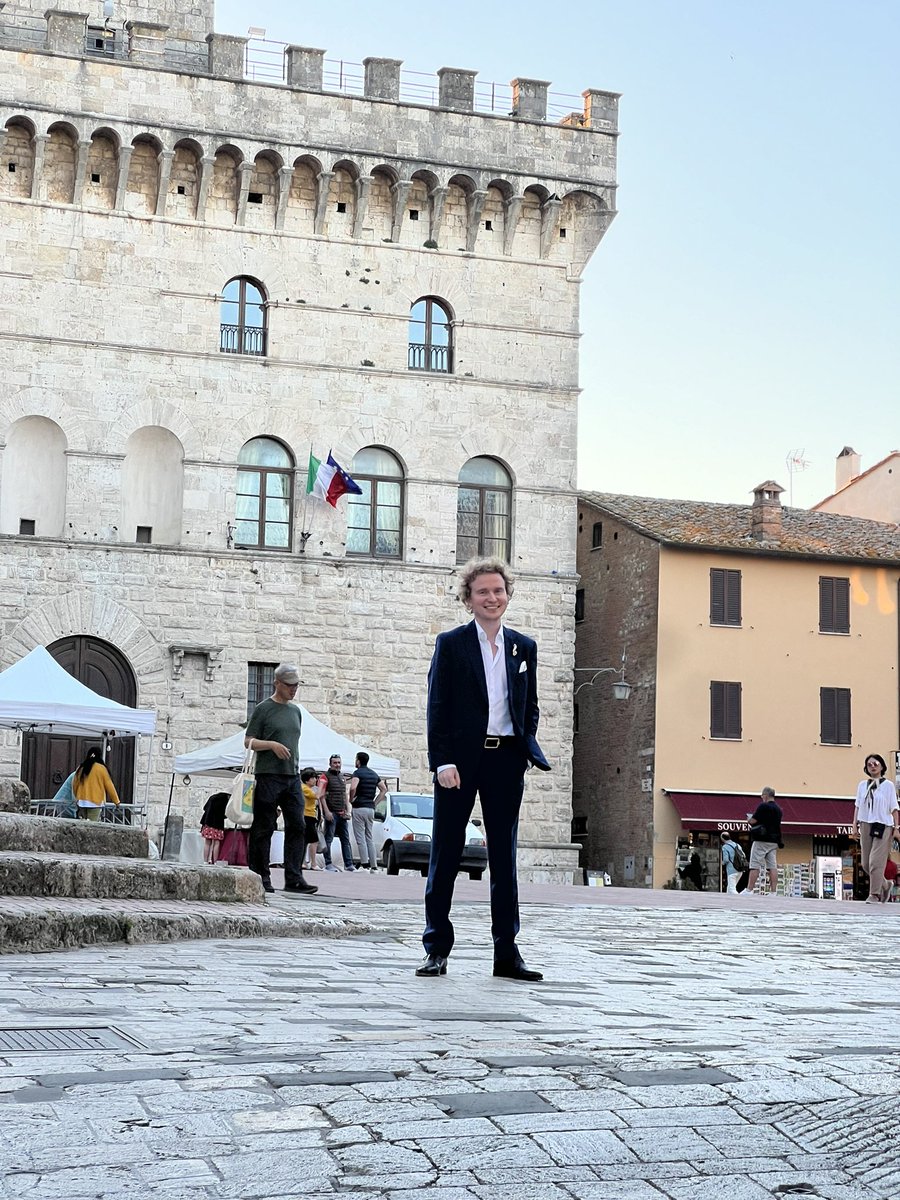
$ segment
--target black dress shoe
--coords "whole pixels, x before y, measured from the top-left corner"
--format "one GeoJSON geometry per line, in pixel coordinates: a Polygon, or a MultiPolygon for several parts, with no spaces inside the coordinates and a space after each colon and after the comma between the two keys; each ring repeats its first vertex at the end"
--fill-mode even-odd
{"type": "Polygon", "coordinates": [[[493,976],[518,980],[535,982],[543,980],[543,974],[539,971],[528,969],[522,960],[508,962],[494,962],[493,976]]]}
{"type": "Polygon", "coordinates": [[[289,894],[304,894],[311,895],[318,891],[317,887],[304,882],[298,884],[284,887],[283,891],[289,894]]]}
{"type": "Polygon", "coordinates": [[[430,954],[426,956],[423,962],[416,970],[415,975],[422,977],[435,977],[447,974],[447,958],[439,955],[430,954]]]}
{"type": "Polygon", "coordinates": [[[274,893],[275,890],[271,883],[264,882],[262,885],[265,892],[268,893],[274,893]]]}

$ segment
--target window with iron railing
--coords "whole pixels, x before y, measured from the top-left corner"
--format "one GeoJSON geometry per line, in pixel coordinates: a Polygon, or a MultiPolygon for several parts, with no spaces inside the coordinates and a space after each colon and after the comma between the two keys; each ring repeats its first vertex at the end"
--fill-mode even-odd
{"type": "Polygon", "coordinates": [[[441,301],[433,297],[423,297],[414,303],[410,312],[408,350],[408,369],[444,373],[453,373],[452,316],[448,307],[441,301]]]}
{"type": "Polygon", "coordinates": [[[267,311],[265,294],[260,284],[246,277],[238,277],[229,281],[224,288],[220,312],[220,352],[225,353],[259,356],[267,355],[267,311]]]}

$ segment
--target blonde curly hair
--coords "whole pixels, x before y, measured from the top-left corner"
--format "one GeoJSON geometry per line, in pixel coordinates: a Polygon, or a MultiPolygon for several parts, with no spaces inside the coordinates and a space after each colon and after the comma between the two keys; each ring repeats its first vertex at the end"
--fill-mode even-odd
{"type": "Polygon", "coordinates": [[[515,581],[507,563],[499,557],[474,557],[463,566],[459,578],[457,593],[459,600],[468,607],[471,597],[472,585],[477,577],[487,574],[499,574],[505,582],[507,595],[510,599],[513,594],[515,581]]]}

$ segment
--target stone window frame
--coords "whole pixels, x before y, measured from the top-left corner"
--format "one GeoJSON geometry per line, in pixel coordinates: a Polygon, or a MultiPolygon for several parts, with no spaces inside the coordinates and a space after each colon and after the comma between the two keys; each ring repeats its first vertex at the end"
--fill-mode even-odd
{"type": "Polygon", "coordinates": [[[257,491],[240,491],[240,477],[236,482],[235,527],[235,547],[239,549],[251,549],[287,553],[291,552],[293,540],[294,484],[296,462],[293,453],[280,439],[265,435],[259,435],[245,442],[238,457],[238,473],[256,474],[258,478],[257,491]],[[284,465],[276,466],[241,461],[241,456],[249,445],[265,441],[276,443],[283,451],[287,461],[284,465]],[[268,521],[264,503],[266,499],[286,501],[287,521],[268,521]],[[286,544],[276,544],[267,540],[266,526],[271,524],[286,527],[286,544]],[[240,516],[240,497],[256,497],[259,502],[256,517],[240,516]],[[286,494],[280,496],[275,492],[269,494],[269,478],[284,478],[287,482],[286,494]],[[240,535],[240,524],[255,524],[258,528],[255,542],[240,535]]]}
{"type": "Polygon", "coordinates": [[[406,471],[398,456],[390,448],[378,445],[371,445],[361,449],[354,458],[351,469],[353,478],[360,486],[369,484],[369,500],[365,499],[365,486],[363,497],[348,496],[346,552],[348,556],[399,560],[403,558],[406,508],[406,471]],[[394,533],[395,531],[379,525],[379,508],[398,509],[398,542],[396,550],[378,549],[378,533],[394,533]],[[367,451],[377,451],[390,456],[397,468],[397,474],[389,474],[366,469],[364,458],[360,468],[356,464],[367,451]],[[369,535],[368,548],[359,550],[351,548],[351,534],[354,530],[359,531],[367,530],[369,535]],[[379,487],[384,494],[388,487],[399,486],[399,502],[379,503],[379,487]],[[351,517],[356,516],[355,509],[369,508],[368,525],[351,525],[351,517]]]}
{"type": "Polygon", "coordinates": [[[458,479],[456,562],[461,565],[472,557],[496,556],[511,562],[512,505],[513,481],[508,468],[498,459],[489,455],[479,455],[471,457],[461,468],[458,479]],[[495,464],[506,476],[507,484],[479,482],[463,478],[469,465],[484,461],[495,464]],[[473,535],[461,533],[462,518],[477,514],[478,522],[477,544],[466,552],[462,545],[464,540],[471,542],[473,535]],[[488,523],[491,517],[505,519],[505,533],[499,537],[488,535],[488,523]],[[506,497],[506,513],[492,513],[490,509],[496,497],[502,495],[506,497]],[[461,502],[466,492],[475,494],[476,502],[473,507],[461,508],[461,502]]]}
{"type": "Polygon", "coordinates": [[[220,303],[220,321],[219,348],[221,353],[260,357],[268,356],[268,296],[264,285],[258,280],[249,276],[234,276],[223,286],[220,303]],[[228,290],[237,283],[237,297],[229,296],[228,290]],[[258,311],[259,323],[254,323],[247,318],[258,311]],[[236,321],[226,321],[225,316],[236,316],[236,321]]]}

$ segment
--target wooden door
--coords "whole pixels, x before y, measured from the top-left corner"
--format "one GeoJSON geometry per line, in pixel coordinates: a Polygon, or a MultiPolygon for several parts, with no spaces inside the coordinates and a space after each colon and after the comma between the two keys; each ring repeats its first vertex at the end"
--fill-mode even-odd
{"type": "MultiPolygon", "coordinates": [[[[136,681],[127,660],[114,646],[94,638],[73,635],[46,647],[49,653],[66,671],[99,695],[133,707],[136,701],[136,681]]],[[[23,739],[21,777],[36,800],[52,798],[64,780],[81,762],[91,747],[102,745],[102,735],[68,736],[53,734],[26,734],[23,739]]],[[[109,739],[106,763],[122,803],[132,803],[134,791],[135,737],[116,737],[109,739]]]]}

